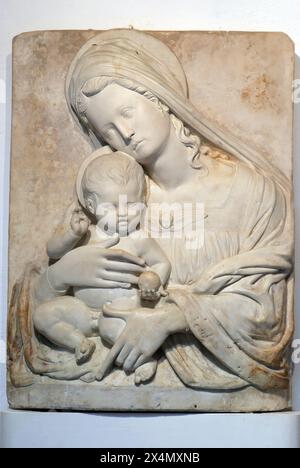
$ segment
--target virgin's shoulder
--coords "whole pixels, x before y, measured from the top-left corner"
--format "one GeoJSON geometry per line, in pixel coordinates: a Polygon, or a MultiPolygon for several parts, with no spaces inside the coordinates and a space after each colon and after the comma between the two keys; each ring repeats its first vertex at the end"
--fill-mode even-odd
{"type": "Polygon", "coordinates": [[[203,161],[204,164],[208,169],[211,173],[217,177],[221,176],[226,178],[230,178],[234,173],[237,166],[238,162],[236,159],[230,158],[215,157],[207,156],[203,161]]]}
{"type": "Polygon", "coordinates": [[[210,162],[211,176],[223,186],[231,186],[233,191],[241,189],[245,197],[247,193],[246,189],[250,189],[250,185],[265,184],[270,182],[270,180],[253,166],[240,160],[234,159],[227,160],[215,159],[210,162]]]}
{"type": "Polygon", "coordinates": [[[238,161],[232,159],[228,160],[219,158],[206,157],[203,162],[207,170],[207,176],[202,178],[202,183],[204,184],[213,185],[216,189],[217,187],[230,188],[234,180],[238,165],[238,161]]]}

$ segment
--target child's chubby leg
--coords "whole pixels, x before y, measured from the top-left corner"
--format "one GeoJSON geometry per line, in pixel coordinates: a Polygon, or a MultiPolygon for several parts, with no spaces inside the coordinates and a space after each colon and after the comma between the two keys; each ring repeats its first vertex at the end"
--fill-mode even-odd
{"type": "Polygon", "coordinates": [[[82,301],[70,296],[63,296],[44,303],[38,306],[33,315],[34,325],[38,332],[54,344],[58,346],[74,352],[78,365],[86,362],[91,356],[95,349],[95,343],[87,338],[93,336],[95,331],[95,323],[92,319],[89,309],[82,301]]]}

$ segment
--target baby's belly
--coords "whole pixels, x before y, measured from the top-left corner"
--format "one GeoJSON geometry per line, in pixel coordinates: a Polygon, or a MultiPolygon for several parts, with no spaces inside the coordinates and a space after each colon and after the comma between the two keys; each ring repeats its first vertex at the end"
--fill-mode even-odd
{"type": "Polygon", "coordinates": [[[139,298],[138,290],[135,288],[128,289],[118,288],[74,288],[74,296],[84,302],[88,307],[101,310],[104,304],[108,302],[113,302],[119,305],[121,309],[124,302],[124,309],[128,303],[129,299],[134,302],[138,304],[139,298]]]}

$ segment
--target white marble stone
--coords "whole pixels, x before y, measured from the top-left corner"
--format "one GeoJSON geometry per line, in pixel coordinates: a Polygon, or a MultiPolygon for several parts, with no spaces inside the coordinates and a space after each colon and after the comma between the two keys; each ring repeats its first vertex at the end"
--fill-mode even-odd
{"type": "Polygon", "coordinates": [[[9,323],[9,403],[14,408],[47,408],[91,410],[247,412],[284,410],[291,408],[289,350],[294,328],[293,293],[293,212],[291,170],[292,107],[289,95],[293,76],[293,45],[285,35],[274,33],[145,33],[133,30],[111,30],[103,32],[46,32],[25,34],[15,40],[14,123],[12,159],[11,237],[11,299],[9,323]],[[36,226],[38,236],[28,237],[27,228],[36,226]],[[25,102],[30,104],[30,117],[24,122],[25,102]]]}

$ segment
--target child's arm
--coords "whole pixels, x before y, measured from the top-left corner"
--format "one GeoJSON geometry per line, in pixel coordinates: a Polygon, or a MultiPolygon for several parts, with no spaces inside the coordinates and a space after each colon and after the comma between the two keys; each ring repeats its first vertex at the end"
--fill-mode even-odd
{"type": "Polygon", "coordinates": [[[137,254],[144,259],[149,270],[144,273],[140,276],[139,286],[143,295],[144,294],[144,298],[150,300],[157,299],[161,294],[169,279],[171,272],[171,265],[167,257],[154,239],[149,238],[145,239],[141,239],[136,242],[137,254]],[[156,275],[149,275],[150,271],[156,275]],[[159,278],[155,279],[157,274],[159,278]]]}
{"type": "Polygon", "coordinates": [[[152,271],[156,272],[160,278],[162,286],[165,286],[169,279],[171,272],[171,265],[168,259],[163,251],[155,240],[150,238],[146,239],[142,242],[142,248],[145,252],[141,252],[140,256],[145,259],[146,263],[152,271]]]}
{"type": "Polygon", "coordinates": [[[49,241],[47,245],[47,250],[48,256],[52,259],[59,259],[74,248],[79,242],[86,234],[90,225],[90,221],[84,213],[80,208],[75,208],[72,213],[70,224],[69,228],[63,232],[57,230],[54,235],[49,241]]]}

